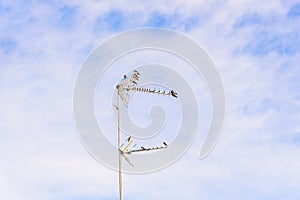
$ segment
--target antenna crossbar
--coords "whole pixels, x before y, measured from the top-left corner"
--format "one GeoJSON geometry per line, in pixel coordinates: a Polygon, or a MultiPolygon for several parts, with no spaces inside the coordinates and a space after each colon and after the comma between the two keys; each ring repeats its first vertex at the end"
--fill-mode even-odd
{"type": "Polygon", "coordinates": [[[139,152],[143,152],[157,150],[164,149],[168,147],[166,146],[163,146],[159,147],[155,147],[149,148],[141,147],[140,149],[136,149],[128,151],[122,152],[125,154],[129,154],[139,152]]]}
{"type": "Polygon", "coordinates": [[[160,89],[158,90],[153,89],[145,87],[128,87],[124,88],[125,90],[130,91],[135,91],[139,92],[150,93],[162,95],[172,96],[173,97],[178,98],[177,94],[178,93],[173,90],[169,91],[161,91],[160,89]]]}

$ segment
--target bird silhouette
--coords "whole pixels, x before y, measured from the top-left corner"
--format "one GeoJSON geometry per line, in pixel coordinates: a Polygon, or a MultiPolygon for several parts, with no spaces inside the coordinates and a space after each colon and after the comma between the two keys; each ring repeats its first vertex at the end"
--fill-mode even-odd
{"type": "Polygon", "coordinates": [[[171,95],[176,98],[178,98],[177,93],[173,90],[171,90],[171,95]]]}

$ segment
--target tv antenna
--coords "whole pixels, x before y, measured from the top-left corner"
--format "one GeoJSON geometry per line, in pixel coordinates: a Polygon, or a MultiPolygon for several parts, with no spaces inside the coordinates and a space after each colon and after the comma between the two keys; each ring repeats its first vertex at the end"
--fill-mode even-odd
{"type": "Polygon", "coordinates": [[[159,150],[167,148],[168,146],[166,142],[162,142],[162,146],[154,147],[147,148],[142,146],[139,148],[135,148],[136,145],[133,145],[133,139],[131,136],[127,138],[123,144],[121,144],[121,119],[120,112],[121,100],[127,108],[129,106],[130,96],[131,91],[135,92],[139,92],[148,94],[150,93],[154,94],[170,96],[178,99],[177,93],[173,90],[168,91],[159,89],[155,89],[148,87],[138,86],[138,83],[140,74],[137,70],[133,70],[133,72],[128,76],[124,75],[123,79],[116,85],[118,100],[117,106],[114,105],[118,113],[117,127],[118,131],[118,155],[119,189],[119,200],[123,200],[122,191],[122,157],[126,160],[130,166],[134,167],[134,166],[127,157],[126,154],[130,154],[143,152],[159,150]]]}

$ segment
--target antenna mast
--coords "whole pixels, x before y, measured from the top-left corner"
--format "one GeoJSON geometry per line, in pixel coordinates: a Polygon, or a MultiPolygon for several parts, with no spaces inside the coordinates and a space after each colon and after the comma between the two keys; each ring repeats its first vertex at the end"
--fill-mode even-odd
{"type": "Polygon", "coordinates": [[[134,166],[130,161],[124,154],[129,154],[141,152],[151,151],[163,149],[168,147],[167,143],[163,141],[163,146],[147,148],[143,147],[143,146],[138,149],[132,149],[130,148],[134,140],[130,137],[126,139],[125,143],[121,144],[121,128],[120,130],[121,125],[120,120],[121,122],[120,108],[121,104],[121,100],[123,101],[125,106],[128,107],[130,98],[129,92],[132,91],[146,93],[151,93],[160,95],[164,95],[171,96],[178,99],[177,93],[173,90],[167,91],[156,90],[149,87],[141,87],[137,86],[139,79],[140,74],[137,70],[133,70],[133,72],[130,76],[124,75],[124,77],[116,87],[117,91],[117,96],[118,101],[117,106],[114,105],[118,112],[118,126],[117,124],[118,130],[118,165],[119,171],[118,169],[119,177],[119,200],[123,200],[122,189],[122,156],[133,168],[134,166]]]}

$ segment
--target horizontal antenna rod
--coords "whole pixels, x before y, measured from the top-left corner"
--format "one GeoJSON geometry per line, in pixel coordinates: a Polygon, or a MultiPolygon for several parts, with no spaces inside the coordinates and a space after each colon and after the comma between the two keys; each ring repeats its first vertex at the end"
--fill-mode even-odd
{"type": "Polygon", "coordinates": [[[178,93],[173,90],[169,91],[169,92],[157,90],[149,88],[143,87],[126,87],[128,88],[123,88],[126,89],[128,91],[135,91],[139,92],[152,93],[161,95],[165,95],[172,96],[176,98],[178,98],[177,94],[178,93]]]}
{"type": "Polygon", "coordinates": [[[136,152],[140,152],[151,151],[155,150],[164,149],[168,147],[166,146],[160,146],[162,147],[157,147],[147,148],[141,147],[141,149],[132,150],[123,152],[125,154],[130,154],[136,152]]]}

